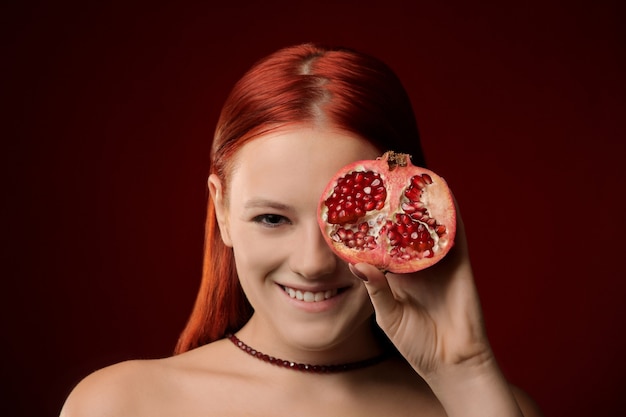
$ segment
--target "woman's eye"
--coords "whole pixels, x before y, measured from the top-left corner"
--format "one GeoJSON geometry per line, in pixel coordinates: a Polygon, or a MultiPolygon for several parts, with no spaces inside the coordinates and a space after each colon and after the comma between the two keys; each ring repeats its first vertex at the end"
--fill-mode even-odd
{"type": "Polygon", "coordinates": [[[276,227],[282,224],[290,224],[290,221],[285,217],[280,215],[272,214],[263,214],[253,218],[253,221],[261,224],[268,227],[276,227]]]}

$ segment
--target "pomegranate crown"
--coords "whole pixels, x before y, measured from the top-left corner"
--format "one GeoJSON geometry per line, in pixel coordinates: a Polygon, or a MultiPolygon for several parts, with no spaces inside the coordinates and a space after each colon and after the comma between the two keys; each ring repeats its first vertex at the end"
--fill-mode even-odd
{"type": "Polygon", "coordinates": [[[411,163],[410,158],[412,157],[408,154],[402,153],[397,153],[393,151],[386,151],[382,156],[377,159],[379,159],[387,161],[390,171],[394,170],[397,167],[405,167],[411,163]]]}

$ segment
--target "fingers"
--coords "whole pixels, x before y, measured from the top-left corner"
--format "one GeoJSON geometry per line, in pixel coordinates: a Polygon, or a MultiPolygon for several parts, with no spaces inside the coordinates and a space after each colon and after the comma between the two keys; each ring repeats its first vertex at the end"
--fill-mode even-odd
{"type": "Polygon", "coordinates": [[[398,304],[395,298],[387,280],[383,272],[371,265],[366,263],[360,263],[356,264],[350,264],[349,267],[353,274],[364,282],[378,317],[385,317],[391,314],[398,304]]]}

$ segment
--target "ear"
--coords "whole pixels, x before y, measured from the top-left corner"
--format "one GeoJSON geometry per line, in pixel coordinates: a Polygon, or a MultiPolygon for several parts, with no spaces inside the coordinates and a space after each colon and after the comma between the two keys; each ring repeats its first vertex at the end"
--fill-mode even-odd
{"type": "Polygon", "coordinates": [[[217,175],[211,174],[208,180],[209,192],[215,208],[215,212],[222,240],[226,246],[232,247],[232,241],[230,236],[228,211],[226,204],[222,182],[217,175]]]}

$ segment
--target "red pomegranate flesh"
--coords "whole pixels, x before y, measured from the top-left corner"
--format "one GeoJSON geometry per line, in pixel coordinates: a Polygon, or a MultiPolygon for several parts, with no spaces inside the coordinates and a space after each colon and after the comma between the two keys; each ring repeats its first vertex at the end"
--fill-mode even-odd
{"type": "Polygon", "coordinates": [[[322,195],[318,209],[318,221],[326,241],[338,256],[350,263],[367,262],[382,270],[397,273],[410,273],[429,267],[443,258],[453,245],[456,229],[456,212],[453,197],[445,180],[430,170],[412,164],[409,155],[390,151],[375,160],[358,161],[344,167],[335,174],[322,195]]]}

